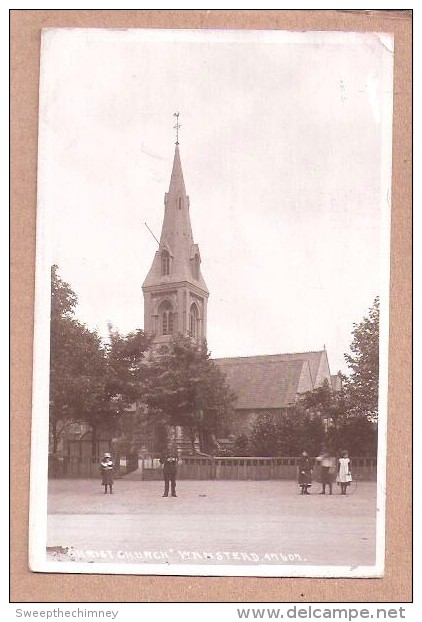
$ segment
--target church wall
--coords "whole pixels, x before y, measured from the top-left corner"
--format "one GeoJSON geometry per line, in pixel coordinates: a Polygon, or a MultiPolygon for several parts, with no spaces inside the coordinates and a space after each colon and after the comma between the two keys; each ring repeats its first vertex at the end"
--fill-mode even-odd
{"type": "Polygon", "coordinates": [[[235,410],[227,427],[229,434],[233,434],[237,436],[242,434],[249,435],[251,432],[254,424],[257,419],[264,415],[272,415],[276,418],[287,410],[282,408],[276,409],[258,409],[237,409],[235,410]]]}

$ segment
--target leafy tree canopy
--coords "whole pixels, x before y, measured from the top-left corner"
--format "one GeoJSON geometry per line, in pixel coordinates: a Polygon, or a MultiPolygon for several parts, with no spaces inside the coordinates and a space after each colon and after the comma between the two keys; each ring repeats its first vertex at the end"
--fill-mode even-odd
{"type": "Polygon", "coordinates": [[[58,321],[64,318],[71,318],[74,316],[74,312],[77,302],[77,297],[71,288],[69,284],[65,282],[60,278],[57,265],[53,265],[51,268],[51,318],[52,322],[58,321]]]}
{"type": "Polygon", "coordinates": [[[263,414],[257,417],[253,424],[248,446],[243,439],[235,441],[235,448],[242,450],[242,444],[248,455],[263,456],[296,456],[305,450],[312,455],[317,455],[323,445],[325,438],[324,426],[321,418],[317,416],[311,416],[302,409],[296,407],[281,415],[263,414]]]}
{"type": "Polygon", "coordinates": [[[144,376],[143,397],[151,423],[158,425],[182,426],[190,431],[192,440],[197,432],[200,438],[202,451],[206,451],[208,444],[203,435],[209,438],[228,415],[232,408],[234,397],[226,383],[224,376],[212,360],[205,341],[199,343],[186,336],[179,334],[174,336],[169,345],[161,349],[152,349],[142,362],[144,376]]]}
{"type": "Polygon", "coordinates": [[[51,270],[51,313],[50,336],[50,428],[53,444],[53,453],[57,450],[58,439],[62,429],[69,423],[77,421],[84,422],[91,426],[94,434],[98,428],[113,429],[118,412],[118,408],[109,391],[106,352],[99,335],[82,324],[74,317],[77,297],[69,285],[60,278],[58,268],[55,264],[51,270]]]}
{"type": "Polygon", "coordinates": [[[143,383],[145,379],[145,367],[143,363],[146,352],[150,349],[152,338],[148,336],[141,330],[136,330],[126,335],[122,335],[109,324],[109,343],[106,348],[107,376],[107,389],[109,397],[119,401],[123,408],[134,402],[140,400],[143,394],[143,383]]]}
{"type": "Polygon", "coordinates": [[[360,323],[355,324],[352,332],[353,340],[350,347],[351,354],[344,354],[350,373],[345,383],[345,389],[349,405],[348,409],[350,414],[367,417],[373,420],[377,420],[378,412],[379,359],[379,299],[377,296],[368,314],[360,323]]]}

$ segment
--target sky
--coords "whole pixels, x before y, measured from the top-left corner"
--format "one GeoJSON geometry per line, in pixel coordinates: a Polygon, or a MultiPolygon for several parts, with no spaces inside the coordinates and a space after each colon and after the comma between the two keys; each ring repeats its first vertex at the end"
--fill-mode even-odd
{"type": "Polygon", "coordinates": [[[214,357],[280,353],[327,349],[331,372],[347,371],[343,353],[349,351],[354,323],[361,321],[379,293],[387,303],[390,186],[393,42],[388,36],[368,33],[289,33],[278,31],[173,31],[82,29],[47,29],[43,33],[40,97],[37,247],[38,273],[49,282],[49,265],[57,263],[60,275],[78,295],[77,317],[106,338],[108,322],[124,334],[143,326],[142,286],[158,245],[144,223],[159,239],[174,153],[174,112],[180,112],[180,151],[195,243],[200,247],[203,275],[209,290],[207,344],[214,357]]]}

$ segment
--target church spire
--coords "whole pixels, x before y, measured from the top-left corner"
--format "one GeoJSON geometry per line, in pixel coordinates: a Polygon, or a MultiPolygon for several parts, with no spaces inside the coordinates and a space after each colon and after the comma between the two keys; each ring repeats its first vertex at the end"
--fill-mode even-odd
{"type": "Polygon", "coordinates": [[[180,156],[179,145],[176,143],[169,187],[164,199],[165,209],[160,241],[160,245],[165,248],[167,246],[169,250],[179,261],[183,260],[184,265],[190,255],[191,247],[193,240],[189,210],[189,198],[186,192],[180,156]]]}
{"type": "Polygon", "coordinates": [[[176,144],[171,175],[168,196],[172,195],[175,196],[186,196],[186,192],[185,187],[181,162],[180,155],[179,145],[177,142],[176,144]]]}
{"type": "Polygon", "coordinates": [[[143,285],[145,321],[144,326],[145,331],[154,334],[156,342],[166,341],[172,333],[178,332],[187,333],[198,339],[206,337],[206,307],[209,293],[200,269],[201,260],[198,245],[194,243],[189,212],[189,197],[186,193],[180,154],[178,136],[180,126],[178,118],[180,113],[175,113],[176,120],[176,142],[168,192],[164,195],[164,215],[159,245],[150,269],[143,285]]]}

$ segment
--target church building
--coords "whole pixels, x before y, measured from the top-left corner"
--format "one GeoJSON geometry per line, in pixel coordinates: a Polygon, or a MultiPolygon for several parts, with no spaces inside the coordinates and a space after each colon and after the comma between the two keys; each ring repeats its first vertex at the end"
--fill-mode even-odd
{"type": "MultiPolygon", "coordinates": [[[[142,287],[144,298],[144,331],[154,336],[154,344],[160,348],[166,348],[173,334],[182,333],[199,340],[205,339],[207,334],[207,307],[209,292],[201,271],[201,258],[198,245],[194,241],[190,219],[190,204],[184,183],[179,146],[177,139],[169,187],[164,199],[164,216],[159,246],[142,287]]],[[[228,384],[237,397],[234,416],[229,431],[233,434],[246,433],[256,417],[263,413],[280,414],[293,406],[299,395],[320,386],[326,381],[334,390],[338,387],[339,376],[331,376],[325,348],[319,351],[216,359],[214,361],[226,376],[228,384]]]]}

